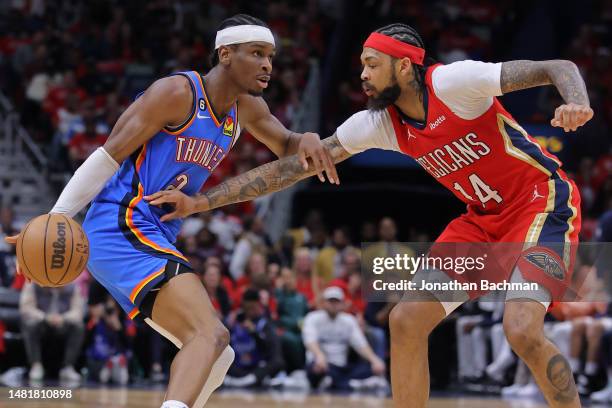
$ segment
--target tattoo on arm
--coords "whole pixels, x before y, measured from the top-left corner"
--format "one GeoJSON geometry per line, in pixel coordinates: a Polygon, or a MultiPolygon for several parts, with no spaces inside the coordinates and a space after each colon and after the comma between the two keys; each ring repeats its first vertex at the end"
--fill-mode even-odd
{"type": "MultiPolygon", "coordinates": [[[[303,179],[315,174],[313,165],[309,166],[309,170],[304,170],[296,154],[263,165],[228,180],[212,188],[203,194],[208,200],[210,210],[219,207],[239,202],[251,200],[257,197],[284,189],[303,179]]],[[[336,134],[323,141],[325,147],[330,153],[335,164],[346,159],[351,155],[341,146],[336,134]]]]}
{"type": "Polygon", "coordinates": [[[574,103],[589,106],[589,99],[585,84],[576,65],[570,61],[562,60],[540,61],[516,60],[503,63],[501,71],[501,89],[504,94],[514,91],[545,85],[555,85],[561,95],[566,103],[574,103]]]}
{"type": "Polygon", "coordinates": [[[546,371],[547,378],[550,384],[556,391],[553,397],[555,400],[563,404],[567,404],[573,401],[577,397],[577,393],[573,377],[572,371],[568,362],[561,354],[557,354],[549,360],[546,371]]]}

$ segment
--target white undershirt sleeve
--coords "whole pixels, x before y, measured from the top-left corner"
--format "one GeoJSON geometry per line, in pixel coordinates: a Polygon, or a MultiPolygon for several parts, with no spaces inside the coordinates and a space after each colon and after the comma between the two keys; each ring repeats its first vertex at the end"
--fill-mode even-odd
{"type": "Polygon", "coordinates": [[[64,214],[73,217],[91,201],[102,189],[119,168],[119,164],[107,153],[102,146],[95,150],[76,171],[62,192],[54,207],[50,212],[64,214]]]}
{"type": "Polygon", "coordinates": [[[436,95],[455,115],[468,120],[475,119],[487,111],[493,103],[493,97],[502,95],[500,79],[502,63],[487,63],[478,61],[466,60],[452,63],[435,68],[432,74],[432,84],[436,95]]]}
{"type": "Polygon", "coordinates": [[[378,148],[387,150],[400,151],[393,127],[391,119],[387,111],[373,111],[365,110],[356,113],[353,115],[337,128],[336,134],[341,144],[348,153],[355,154],[373,148],[378,148]]]}

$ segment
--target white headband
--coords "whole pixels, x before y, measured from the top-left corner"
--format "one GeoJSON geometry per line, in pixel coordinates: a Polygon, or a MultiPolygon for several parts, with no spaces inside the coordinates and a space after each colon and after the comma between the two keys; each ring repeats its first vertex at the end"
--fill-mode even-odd
{"type": "Polygon", "coordinates": [[[221,46],[258,41],[264,42],[275,45],[273,34],[268,28],[256,25],[241,25],[237,26],[234,26],[223,29],[217,32],[215,43],[215,49],[217,49],[221,46]]]}

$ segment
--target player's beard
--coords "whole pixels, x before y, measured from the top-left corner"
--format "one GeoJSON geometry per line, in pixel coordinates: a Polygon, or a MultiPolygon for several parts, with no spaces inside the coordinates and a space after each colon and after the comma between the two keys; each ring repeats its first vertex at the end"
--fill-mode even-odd
{"type": "Polygon", "coordinates": [[[384,109],[388,106],[394,103],[399,97],[401,93],[401,89],[398,84],[397,79],[394,72],[392,70],[391,77],[392,85],[388,86],[381,91],[376,97],[374,96],[369,97],[367,105],[369,110],[375,111],[379,111],[384,109]]]}

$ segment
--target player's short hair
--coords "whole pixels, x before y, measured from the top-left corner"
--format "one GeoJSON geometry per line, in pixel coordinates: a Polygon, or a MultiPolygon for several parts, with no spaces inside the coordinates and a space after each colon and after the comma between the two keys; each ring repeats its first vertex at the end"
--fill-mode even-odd
{"type": "MultiPolygon", "coordinates": [[[[255,25],[264,27],[269,28],[267,24],[261,20],[255,17],[245,14],[238,14],[233,16],[222,21],[217,30],[218,31],[230,27],[238,26],[243,25],[255,25]]],[[[218,49],[214,49],[214,45],[213,50],[210,56],[210,61],[211,67],[216,66],[219,62],[218,49]]]]}
{"type": "MultiPolygon", "coordinates": [[[[375,32],[388,36],[405,43],[421,48],[425,50],[425,45],[422,39],[416,30],[412,27],[406,24],[400,23],[396,23],[390,24],[375,30],[375,32]]],[[[423,66],[415,64],[413,66],[415,77],[422,91],[425,84],[425,73],[428,66],[436,62],[427,56],[423,66]]]]}

